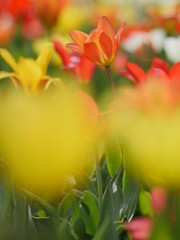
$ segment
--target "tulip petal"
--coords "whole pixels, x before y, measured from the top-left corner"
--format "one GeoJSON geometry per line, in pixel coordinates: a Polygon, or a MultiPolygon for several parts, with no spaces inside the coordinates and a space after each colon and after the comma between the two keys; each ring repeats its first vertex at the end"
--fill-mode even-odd
{"type": "Polygon", "coordinates": [[[25,90],[29,90],[36,91],[38,86],[43,79],[42,69],[36,61],[33,60],[35,59],[31,59],[20,57],[18,63],[19,63],[18,74],[18,78],[25,90]]]}
{"type": "Polygon", "coordinates": [[[91,61],[99,65],[101,65],[100,62],[101,62],[100,59],[99,50],[96,44],[97,43],[91,42],[87,42],[89,43],[85,43],[84,46],[84,52],[86,57],[91,61]]]}
{"type": "Polygon", "coordinates": [[[108,18],[106,16],[102,16],[99,21],[98,23],[98,27],[97,28],[99,32],[104,32],[110,37],[112,41],[114,41],[115,35],[115,33],[112,25],[108,18]]]}
{"type": "Polygon", "coordinates": [[[169,67],[167,62],[157,57],[155,57],[152,62],[151,68],[159,68],[163,70],[167,75],[169,71],[169,67]]]}
{"type": "Polygon", "coordinates": [[[49,63],[52,50],[52,44],[47,44],[39,55],[36,61],[37,64],[41,67],[42,71],[42,75],[45,75],[47,71],[47,68],[49,63]]]}
{"type": "Polygon", "coordinates": [[[86,41],[86,43],[89,42],[93,42],[97,44],[98,45],[99,45],[99,41],[100,33],[102,33],[96,30],[92,30],[94,31],[91,31],[86,41]]]}
{"type": "Polygon", "coordinates": [[[73,43],[68,43],[70,44],[66,44],[66,46],[69,50],[70,49],[75,52],[81,55],[83,55],[83,52],[80,47],[73,43]]]}
{"type": "Polygon", "coordinates": [[[82,49],[83,49],[83,46],[88,37],[89,36],[85,33],[77,30],[72,30],[71,32],[70,30],[70,35],[74,42],[82,49]]]}
{"type": "Polygon", "coordinates": [[[16,77],[16,74],[15,73],[11,73],[3,71],[0,71],[0,79],[2,79],[12,77],[16,77]]]}
{"type": "Polygon", "coordinates": [[[139,83],[143,81],[145,77],[145,73],[142,68],[141,69],[138,65],[127,61],[126,63],[126,67],[128,71],[129,75],[130,73],[132,77],[133,78],[135,83],[139,83]]]}
{"type": "Polygon", "coordinates": [[[176,62],[178,63],[174,64],[170,70],[168,75],[169,75],[170,80],[176,82],[180,82],[180,62],[176,62]]]}
{"type": "Polygon", "coordinates": [[[18,67],[16,62],[12,55],[5,49],[0,48],[2,49],[0,49],[0,54],[1,56],[10,67],[16,72],[17,72],[17,69],[18,67]]]}
{"type": "Polygon", "coordinates": [[[126,24],[127,23],[123,22],[120,27],[118,31],[115,36],[115,41],[116,39],[117,48],[119,46],[121,34],[124,29],[126,25],[126,24]]]}
{"type": "Polygon", "coordinates": [[[54,41],[54,45],[57,53],[58,53],[62,60],[64,65],[66,65],[70,63],[70,55],[66,50],[64,47],[59,41],[55,40],[54,41]]]}
{"type": "Polygon", "coordinates": [[[81,57],[81,60],[78,66],[79,66],[79,73],[80,81],[85,82],[89,82],[92,78],[93,72],[94,74],[95,64],[90,61],[85,57],[81,57]]]}
{"type": "Polygon", "coordinates": [[[149,70],[146,74],[146,80],[151,80],[149,81],[156,80],[166,82],[170,81],[169,80],[168,76],[162,69],[158,68],[153,68],[149,70]]]}
{"type": "Polygon", "coordinates": [[[109,36],[104,32],[102,32],[99,38],[99,41],[100,45],[108,60],[111,60],[113,52],[112,49],[113,49],[113,45],[111,40],[109,36]]]}

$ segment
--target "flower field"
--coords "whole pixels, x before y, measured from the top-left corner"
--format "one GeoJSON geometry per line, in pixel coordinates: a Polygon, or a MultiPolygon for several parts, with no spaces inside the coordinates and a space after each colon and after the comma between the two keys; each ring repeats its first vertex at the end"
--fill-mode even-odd
{"type": "Polygon", "coordinates": [[[140,0],[130,1],[74,0],[0,0],[0,240],[144,240],[180,240],[180,219],[180,3],[176,1],[146,1],[140,0]]]}

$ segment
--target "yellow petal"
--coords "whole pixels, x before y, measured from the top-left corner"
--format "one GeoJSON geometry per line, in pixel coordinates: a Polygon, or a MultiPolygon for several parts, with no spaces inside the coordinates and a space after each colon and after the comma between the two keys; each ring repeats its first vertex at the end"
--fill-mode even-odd
{"type": "Polygon", "coordinates": [[[52,44],[47,44],[39,55],[36,61],[36,63],[40,66],[42,70],[43,76],[46,75],[47,69],[49,62],[51,54],[52,48],[52,44]]]}
{"type": "Polygon", "coordinates": [[[55,84],[53,85],[58,86],[63,87],[63,86],[62,82],[60,78],[54,78],[47,76],[45,76],[45,79],[47,79],[47,81],[45,85],[44,90],[47,90],[51,84],[55,84]]]}
{"type": "Polygon", "coordinates": [[[2,49],[1,47],[0,52],[0,54],[1,56],[12,69],[16,72],[17,72],[17,64],[15,60],[11,54],[6,49],[2,49]]]}
{"type": "Polygon", "coordinates": [[[0,79],[2,79],[15,76],[17,75],[15,73],[11,73],[3,71],[0,71],[0,79]]]}
{"type": "Polygon", "coordinates": [[[35,60],[21,57],[18,62],[18,78],[25,89],[27,89],[31,90],[36,91],[37,88],[39,84],[43,77],[42,72],[42,71],[41,67],[37,64],[35,60]]]}

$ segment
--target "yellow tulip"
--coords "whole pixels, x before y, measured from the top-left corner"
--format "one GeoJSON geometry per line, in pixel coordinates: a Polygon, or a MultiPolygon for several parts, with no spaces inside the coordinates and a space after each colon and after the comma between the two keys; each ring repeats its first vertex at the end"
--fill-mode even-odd
{"type": "Polygon", "coordinates": [[[64,8],[60,14],[59,14],[56,25],[54,27],[54,31],[64,33],[70,33],[68,32],[72,29],[77,29],[82,28],[85,22],[88,22],[90,17],[92,13],[92,6],[89,2],[88,4],[84,3],[81,4],[72,4],[64,8]],[[73,21],[70,20],[73,18],[73,21]]]}
{"type": "Polygon", "coordinates": [[[95,143],[95,129],[98,111],[96,104],[90,96],[84,93],[82,94],[75,91],[56,90],[52,89],[53,93],[48,91],[45,95],[34,96],[32,95],[28,96],[19,91],[8,92],[8,94],[1,94],[0,101],[0,153],[9,165],[12,173],[17,185],[27,190],[44,197],[50,199],[60,195],[66,183],[66,177],[73,176],[76,172],[80,172],[85,170],[95,143]]]}
{"type": "Polygon", "coordinates": [[[126,163],[133,173],[140,176],[142,180],[147,179],[152,183],[157,184],[161,184],[167,187],[180,187],[180,173],[179,175],[180,167],[180,102],[179,93],[171,88],[167,83],[152,80],[136,88],[131,88],[123,89],[118,97],[114,102],[110,108],[112,112],[109,113],[110,132],[118,136],[124,148],[125,158],[126,163]]]}
{"type": "Polygon", "coordinates": [[[53,80],[48,76],[46,75],[47,69],[49,62],[51,54],[52,48],[52,44],[47,44],[41,52],[36,60],[35,59],[20,57],[17,62],[15,60],[11,54],[5,49],[0,49],[0,55],[7,63],[12,69],[14,71],[10,73],[2,71],[0,73],[0,79],[10,77],[12,81],[17,87],[21,87],[27,92],[35,92],[46,86],[47,83],[53,80]]]}

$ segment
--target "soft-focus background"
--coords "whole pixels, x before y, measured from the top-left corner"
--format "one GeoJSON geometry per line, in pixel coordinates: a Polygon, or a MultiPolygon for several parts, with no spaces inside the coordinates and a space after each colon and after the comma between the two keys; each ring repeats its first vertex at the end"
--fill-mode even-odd
{"type": "MultiPolygon", "coordinates": [[[[180,220],[180,145],[180,83],[180,4],[178,0],[110,0],[0,0],[0,164],[0,239],[45,240],[91,240],[127,239],[138,240],[180,240],[179,224],[180,220]],[[115,32],[119,29],[122,23],[127,22],[121,34],[119,47],[110,67],[115,87],[115,95],[113,95],[106,68],[88,60],[85,55],[76,53],[65,46],[69,43],[73,43],[72,30],[84,31],[87,35],[96,28],[102,16],[107,16],[115,32]]],[[[105,25],[105,34],[109,30],[105,25]]]]}

